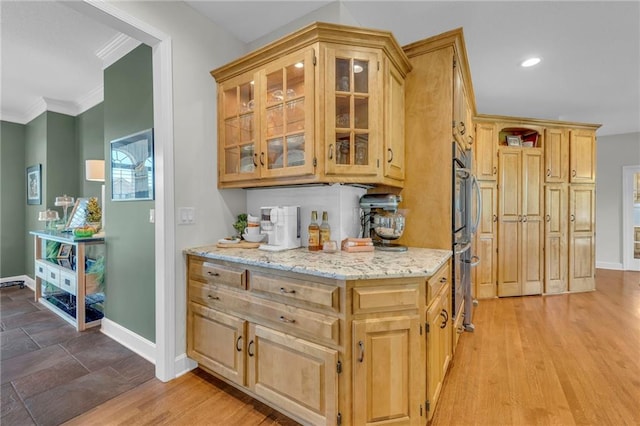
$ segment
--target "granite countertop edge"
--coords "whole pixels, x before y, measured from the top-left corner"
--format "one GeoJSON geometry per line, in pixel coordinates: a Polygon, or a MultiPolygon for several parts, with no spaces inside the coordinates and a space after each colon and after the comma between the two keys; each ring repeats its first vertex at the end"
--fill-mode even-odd
{"type": "Polygon", "coordinates": [[[255,249],[233,248],[219,248],[214,245],[209,245],[184,249],[183,253],[211,259],[239,263],[247,265],[341,280],[355,280],[418,277],[431,277],[452,255],[451,250],[446,250],[410,247],[406,252],[389,252],[379,251],[360,253],[348,253],[340,251],[335,253],[311,252],[305,248],[301,248],[278,252],[272,252],[255,249]]]}

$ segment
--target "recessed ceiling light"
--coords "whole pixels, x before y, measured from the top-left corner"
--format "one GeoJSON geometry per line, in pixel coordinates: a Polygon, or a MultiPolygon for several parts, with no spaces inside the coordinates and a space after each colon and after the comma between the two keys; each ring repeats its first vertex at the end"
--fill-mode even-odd
{"type": "Polygon", "coordinates": [[[527,59],[521,63],[521,66],[524,67],[529,67],[533,66],[537,64],[541,61],[541,59],[537,57],[533,57],[528,59],[527,59]]]}

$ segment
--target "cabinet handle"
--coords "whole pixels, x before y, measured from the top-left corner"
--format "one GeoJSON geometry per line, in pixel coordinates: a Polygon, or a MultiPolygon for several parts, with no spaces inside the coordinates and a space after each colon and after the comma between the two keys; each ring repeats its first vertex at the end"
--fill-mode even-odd
{"type": "Polygon", "coordinates": [[[364,348],[364,343],[363,341],[359,341],[358,344],[360,352],[359,359],[358,357],[358,362],[362,363],[363,362],[365,353],[364,348]]]}
{"type": "Polygon", "coordinates": [[[393,159],[393,152],[391,148],[388,148],[388,154],[390,154],[390,155],[387,161],[389,163],[391,163],[393,159]]]}
{"type": "Polygon", "coordinates": [[[329,147],[329,158],[330,160],[333,159],[333,153],[334,149],[333,144],[330,144],[329,147]]]}
{"type": "Polygon", "coordinates": [[[70,280],[69,279],[65,279],[65,285],[66,285],[70,286],[71,284],[70,280]]]}
{"type": "Polygon", "coordinates": [[[458,126],[458,130],[461,135],[464,135],[466,131],[466,127],[464,122],[460,122],[458,126]]]}
{"type": "Polygon", "coordinates": [[[442,277],[439,281],[442,283],[446,283],[447,282],[447,278],[446,277],[442,277]]]}
{"type": "Polygon", "coordinates": [[[446,327],[448,319],[448,314],[446,310],[442,309],[440,313],[440,315],[443,319],[442,323],[440,324],[440,328],[443,329],[446,327]]]}
{"type": "Polygon", "coordinates": [[[254,342],[255,341],[251,340],[248,345],[248,350],[247,352],[250,357],[253,357],[254,355],[255,354],[251,351],[252,345],[253,347],[254,342]]]}
{"type": "Polygon", "coordinates": [[[468,143],[469,145],[473,145],[474,140],[473,136],[468,136],[469,143],[468,141],[468,143]]]}
{"type": "Polygon", "coordinates": [[[240,348],[240,343],[242,340],[242,336],[238,336],[237,340],[236,341],[236,348],[237,352],[241,352],[242,350],[241,346],[240,348]]]}
{"type": "Polygon", "coordinates": [[[281,287],[279,291],[283,294],[294,294],[297,292],[294,290],[288,290],[283,287],[281,287]]]}
{"type": "Polygon", "coordinates": [[[260,161],[259,159],[261,166],[262,166],[266,165],[264,163],[264,152],[261,152],[260,155],[260,161]]]}
{"type": "Polygon", "coordinates": [[[576,170],[572,170],[572,177],[576,177],[577,173],[576,170]]]}
{"type": "Polygon", "coordinates": [[[208,294],[207,297],[210,300],[219,300],[221,299],[217,296],[213,296],[210,294],[208,294]]]}
{"type": "Polygon", "coordinates": [[[493,221],[494,223],[497,222],[497,215],[494,214],[493,217],[493,221]]]}
{"type": "Polygon", "coordinates": [[[219,273],[210,271],[207,271],[207,275],[216,277],[219,276],[219,273]]]}
{"type": "Polygon", "coordinates": [[[522,222],[527,222],[527,216],[525,215],[524,214],[522,222]]]}
{"type": "Polygon", "coordinates": [[[522,216],[520,215],[518,215],[518,221],[521,222],[522,222],[522,216]]]}
{"type": "Polygon", "coordinates": [[[257,167],[258,165],[256,161],[257,155],[257,153],[254,153],[253,157],[253,161],[252,159],[254,167],[257,167]]]}
{"type": "Polygon", "coordinates": [[[280,316],[279,319],[281,321],[287,323],[294,323],[297,321],[294,319],[289,319],[284,316],[280,316]]]}
{"type": "Polygon", "coordinates": [[[496,175],[497,173],[497,167],[494,166],[493,169],[493,174],[496,175]]]}
{"type": "Polygon", "coordinates": [[[550,215],[546,214],[548,215],[545,216],[546,222],[550,222],[550,215]]]}
{"type": "Polygon", "coordinates": [[[576,215],[572,214],[570,216],[570,221],[573,222],[575,221],[575,216],[576,215]]]}

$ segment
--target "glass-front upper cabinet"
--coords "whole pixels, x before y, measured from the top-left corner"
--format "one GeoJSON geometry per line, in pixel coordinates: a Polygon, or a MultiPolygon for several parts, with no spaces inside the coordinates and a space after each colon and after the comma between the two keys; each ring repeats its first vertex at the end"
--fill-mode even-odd
{"type": "Polygon", "coordinates": [[[313,173],[314,145],[313,134],[314,124],[314,49],[310,48],[304,51],[289,55],[268,65],[260,74],[260,88],[262,132],[259,160],[262,177],[298,176],[313,173]]]}
{"type": "Polygon", "coordinates": [[[326,136],[325,169],[327,174],[356,175],[376,175],[378,166],[378,147],[381,142],[381,133],[382,113],[381,102],[383,94],[379,76],[380,57],[378,53],[365,50],[327,48],[326,111],[326,136]]]}
{"type": "Polygon", "coordinates": [[[258,147],[257,132],[259,115],[257,111],[255,81],[252,73],[232,79],[224,84],[218,94],[219,98],[218,104],[220,109],[218,113],[221,118],[219,126],[219,180],[224,181],[235,181],[255,178],[259,176],[258,159],[258,147]]]}

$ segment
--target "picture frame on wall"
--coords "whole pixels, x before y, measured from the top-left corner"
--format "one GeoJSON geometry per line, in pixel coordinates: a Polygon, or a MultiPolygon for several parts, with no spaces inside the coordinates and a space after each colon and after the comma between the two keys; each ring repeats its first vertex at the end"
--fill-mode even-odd
{"type": "Polygon", "coordinates": [[[42,204],[42,198],[41,191],[42,187],[41,176],[41,164],[38,164],[27,167],[26,172],[26,183],[27,205],[38,205],[42,204]]]}
{"type": "Polygon", "coordinates": [[[154,200],[154,179],[155,175],[153,129],[151,128],[111,141],[110,145],[111,156],[110,171],[112,201],[129,201],[154,200]]]}

